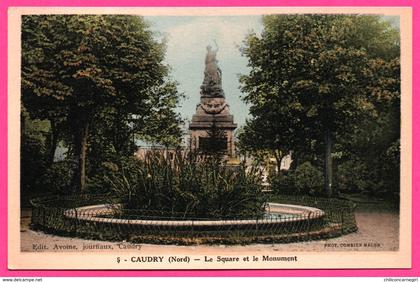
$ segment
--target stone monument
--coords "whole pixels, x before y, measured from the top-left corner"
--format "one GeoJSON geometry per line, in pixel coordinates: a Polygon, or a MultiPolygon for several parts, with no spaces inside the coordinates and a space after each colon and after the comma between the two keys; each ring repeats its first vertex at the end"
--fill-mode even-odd
{"type": "Polygon", "coordinates": [[[237,128],[237,124],[235,124],[229,110],[229,106],[226,102],[224,92],[222,88],[222,73],[216,58],[218,48],[216,43],[216,48],[214,51],[211,46],[207,46],[207,54],[205,60],[204,80],[201,86],[200,96],[200,103],[196,106],[196,111],[189,126],[190,136],[190,146],[192,150],[203,150],[208,146],[210,141],[214,142],[214,139],[209,136],[215,128],[221,133],[218,138],[219,147],[221,147],[224,155],[231,157],[235,157],[235,147],[233,135],[233,131],[237,128]]]}

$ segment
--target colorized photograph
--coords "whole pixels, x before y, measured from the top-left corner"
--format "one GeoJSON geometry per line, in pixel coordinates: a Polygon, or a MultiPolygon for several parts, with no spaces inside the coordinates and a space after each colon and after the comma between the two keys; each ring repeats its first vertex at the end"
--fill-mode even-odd
{"type": "MultiPolygon", "coordinates": [[[[412,207],[401,206],[401,190],[410,198],[411,188],[401,186],[402,79],[401,70],[401,15],[345,12],[339,13],[296,12],[242,14],[180,15],[69,13],[20,14],[20,93],[15,93],[20,104],[19,162],[19,187],[13,187],[18,199],[19,219],[15,216],[19,231],[17,252],[22,255],[62,257],[87,254],[105,258],[116,268],[136,269],[175,268],[228,268],[235,269],[320,267],[315,258],[307,259],[306,255],[332,255],[323,267],[334,268],[333,261],[344,254],[355,254],[344,267],[359,263],[360,267],[374,267],[355,258],[399,254],[401,241],[400,210],[412,207]]],[[[32,265],[43,268],[40,260],[32,265]]]]}

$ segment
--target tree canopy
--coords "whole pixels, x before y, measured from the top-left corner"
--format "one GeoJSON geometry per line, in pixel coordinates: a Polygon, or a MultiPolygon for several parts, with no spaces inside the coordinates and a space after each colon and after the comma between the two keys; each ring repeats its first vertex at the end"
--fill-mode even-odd
{"type": "Polygon", "coordinates": [[[241,52],[248,58],[250,73],[241,77],[242,89],[245,94],[244,101],[250,104],[250,113],[252,117],[248,122],[241,139],[256,148],[279,150],[286,153],[291,150],[310,150],[323,147],[325,191],[328,196],[332,194],[332,155],[334,144],[338,137],[355,130],[362,120],[377,117],[388,103],[399,99],[399,34],[397,30],[377,16],[355,15],[272,15],[263,17],[264,29],[260,36],[254,33],[247,37],[241,52]],[[264,140],[259,145],[255,140],[264,140]]]}
{"type": "MultiPolygon", "coordinates": [[[[158,123],[161,128],[170,128],[171,133],[176,133],[180,118],[173,110],[181,97],[169,76],[169,69],[163,62],[166,46],[155,40],[152,33],[142,18],[137,16],[105,15],[35,15],[22,17],[22,100],[32,118],[48,119],[53,124],[60,120],[71,137],[74,153],[79,163],[74,184],[78,191],[84,190],[86,178],[86,158],[89,140],[92,132],[102,134],[106,131],[96,128],[101,124],[106,126],[106,120],[118,120],[123,124],[133,121],[132,116],[138,116],[145,120],[158,123]]],[[[135,128],[138,132],[142,132],[144,123],[139,119],[135,128]]],[[[161,133],[155,133],[156,138],[161,133]]],[[[108,135],[102,135],[103,139],[108,135]]]]}

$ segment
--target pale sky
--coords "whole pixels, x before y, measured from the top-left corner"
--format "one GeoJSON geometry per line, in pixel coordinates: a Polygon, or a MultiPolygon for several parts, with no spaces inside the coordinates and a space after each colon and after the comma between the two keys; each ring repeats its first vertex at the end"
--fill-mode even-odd
{"type": "Polygon", "coordinates": [[[222,84],[227,102],[230,106],[231,112],[234,116],[234,120],[239,126],[243,125],[248,114],[248,107],[240,100],[240,95],[238,75],[248,73],[247,59],[242,57],[238,47],[251,30],[260,33],[262,29],[261,16],[171,16],[154,16],[145,18],[151,26],[151,30],[158,32],[161,38],[166,36],[167,44],[166,62],[172,67],[172,76],[179,84],[178,89],[185,94],[186,98],[181,102],[181,106],[178,110],[184,118],[190,120],[200,99],[200,88],[204,75],[204,61],[206,53],[206,46],[210,44],[214,46],[215,39],[219,48],[217,56],[222,73],[222,84]]]}
{"type": "MultiPolygon", "coordinates": [[[[244,124],[248,114],[248,106],[240,99],[241,95],[239,88],[238,74],[248,74],[247,58],[242,56],[238,48],[249,32],[253,31],[260,34],[263,29],[261,16],[148,16],[144,19],[149,22],[151,30],[155,31],[158,39],[166,38],[167,44],[166,61],[172,68],[172,76],[179,84],[178,90],[184,93],[186,97],[178,110],[184,118],[190,120],[200,99],[200,87],[203,80],[204,62],[206,51],[206,46],[210,44],[214,46],[214,39],[220,48],[217,56],[222,73],[222,84],[227,102],[230,106],[231,112],[234,116],[234,121],[240,126],[244,124]]],[[[390,21],[395,27],[399,27],[399,17],[383,16],[384,19],[390,21]]]]}

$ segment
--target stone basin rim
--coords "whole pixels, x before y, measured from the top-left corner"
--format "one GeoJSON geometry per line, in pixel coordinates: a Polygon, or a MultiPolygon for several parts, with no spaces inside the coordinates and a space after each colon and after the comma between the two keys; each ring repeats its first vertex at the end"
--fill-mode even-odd
{"type": "Polygon", "coordinates": [[[265,219],[220,220],[156,220],[134,219],[128,219],[108,218],[100,217],[112,214],[113,208],[121,204],[104,204],[84,206],[65,210],[63,214],[65,217],[70,218],[98,223],[140,225],[159,225],[192,226],[206,226],[229,225],[244,225],[265,224],[287,222],[297,222],[318,219],[325,217],[325,212],[317,208],[307,206],[286,204],[274,203],[267,203],[267,211],[272,214],[290,214],[294,216],[284,219],[273,219],[271,218],[265,219]],[[96,215],[92,215],[94,211],[96,215]]]}

